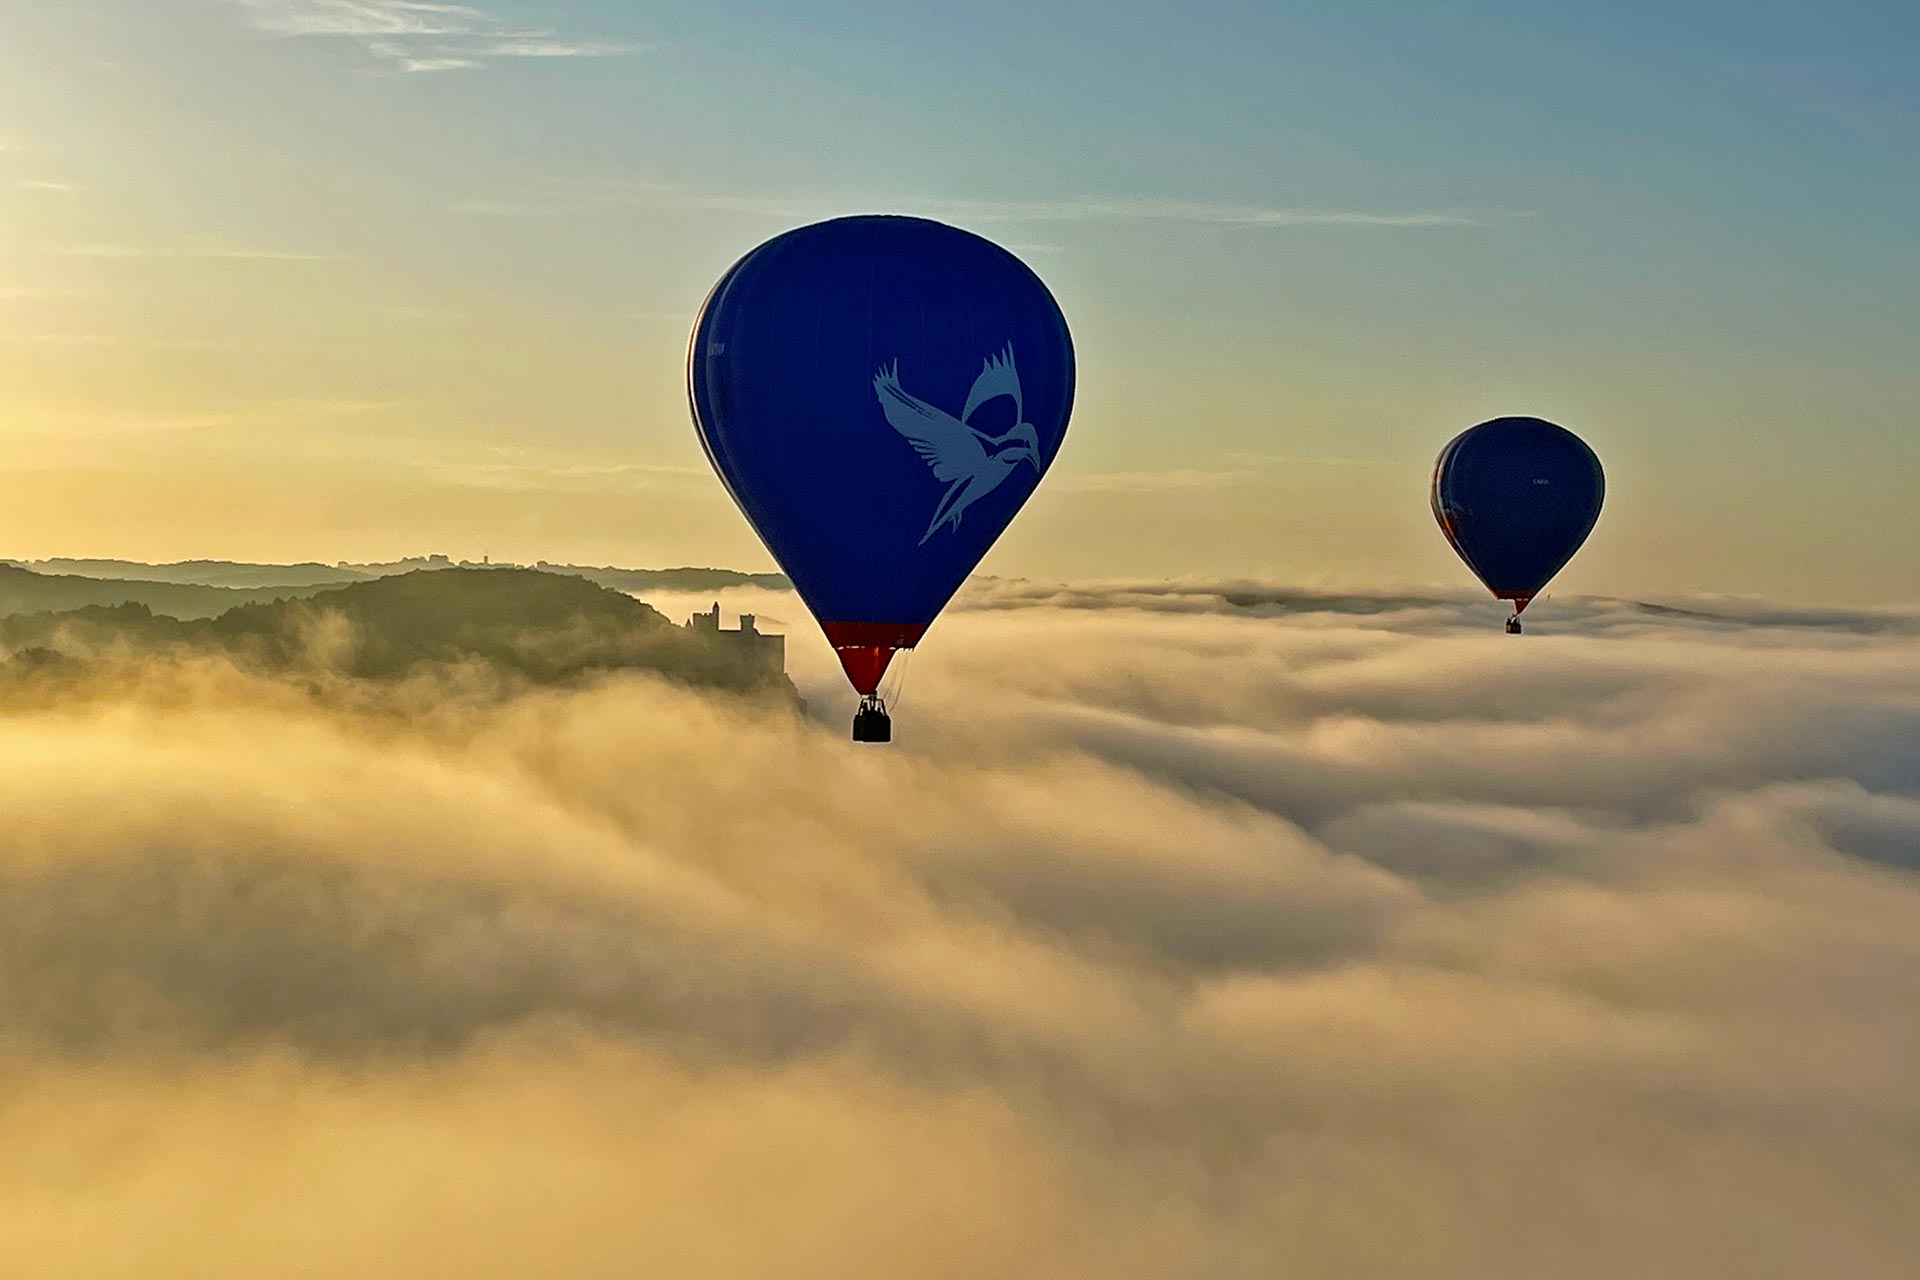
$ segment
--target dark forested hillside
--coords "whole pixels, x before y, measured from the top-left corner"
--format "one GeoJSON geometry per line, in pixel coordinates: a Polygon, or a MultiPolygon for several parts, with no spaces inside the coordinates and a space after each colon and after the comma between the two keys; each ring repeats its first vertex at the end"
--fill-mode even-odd
{"type": "Polygon", "coordinates": [[[155,612],[183,619],[212,617],[242,604],[274,600],[291,593],[281,588],[238,588],[146,580],[140,581],[77,575],[40,573],[12,564],[0,563],[0,615],[79,609],[88,606],[113,606],[131,602],[145,605],[155,612]]]}
{"type": "Polygon", "coordinates": [[[266,673],[325,670],[360,679],[392,679],[435,664],[481,663],[538,683],[561,683],[598,672],[643,669],[689,685],[792,695],[792,687],[778,667],[723,635],[701,634],[673,624],[650,605],[580,578],[519,568],[425,570],[368,581],[306,597],[240,605],[212,618],[175,618],[143,602],[94,604],[0,617],[0,643],[18,659],[16,673],[119,656],[219,654],[266,673]]]}

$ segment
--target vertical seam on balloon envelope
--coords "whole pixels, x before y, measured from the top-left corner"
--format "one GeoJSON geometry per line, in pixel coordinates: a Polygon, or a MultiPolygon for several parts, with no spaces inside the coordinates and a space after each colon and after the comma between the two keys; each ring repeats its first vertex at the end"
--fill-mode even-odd
{"type": "MultiPolygon", "coordinates": [[[[782,255],[790,255],[798,242],[796,237],[806,229],[785,233],[769,242],[768,248],[777,247],[777,251],[782,255]]],[[[776,514],[774,522],[781,530],[781,535],[778,541],[788,541],[791,536],[790,527],[787,521],[776,514]]],[[[773,375],[774,365],[770,362],[766,362],[763,375],[771,385],[773,375]]],[[[780,389],[770,387],[763,390],[763,395],[769,398],[780,389]]],[[[768,540],[770,554],[772,550],[773,540],[768,540]]],[[[762,269],[770,273],[771,266],[762,269]]]]}
{"type": "MultiPolygon", "coordinates": [[[[967,331],[971,340],[968,369],[971,367],[971,358],[981,358],[981,339],[976,323],[976,313],[972,303],[972,294],[967,294],[966,301],[967,331]]],[[[964,589],[967,581],[979,567],[976,560],[975,567],[966,574],[955,588],[954,596],[964,589]]],[[[981,560],[991,553],[992,545],[990,542],[982,554],[981,560]]],[[[967,423],[968,429],[972,430],[971,423],[967,423]]],[[[942,607],[943,612],[947,602],[943,602],[942,607]]],[[[901,692],[898,685],[895,693],[901,692]]],[[[992,540],[997,542],[999,534],[992,540]]],[[[902,685],[904,681],[904,669],[902,675],[902,685]]],[[[953,598],[950,594],[948,602],[953,598]]]]}
{"type": "MultiPolygon", "coordinates": [[[[920,346],[920,358],[924,362],[927,351],[927,298],[923,289],[920,293],[920,331],[914,344],[920,346]]],[[[941,610],[935,610],[932,618],[927,618],[927,626],[931,627],[943,609],[948,607],[946,602],[941,600],[941,610]]],[[[924,264],[916,262],[913,267],[918,271],[925,271],[924,264]]],[[[954,536],[959,534],[958,526],[954,526],[954,536]]],[[[931,361],[927,361],[927,367],[931,368],[931,361]]],[[[895,687],[895,691],[899,692],[899,687],[895,687]]],[[[919,555],[925,555],[924,551],[919,555]]]]}
{"type": "MultiPolygon", "coordinates": [[[[745,259],[737,280],[728,290],[729,297],[738,288],[749,286],[758,290],[769,260],[786,249],[789,242],[781,235],[761,246],[745,259]]],[[[758,509],[758,514],[743,504],[749,523],[771,554],[773,546],[786,539],[786,527],[777,510],[769,510],[766,503],[755,502],[752,507],[758,509]]],[[[762,378],[771,378],[771,365],[749,371],[762,378]]],[[[729,349],[740,345],[729,337],[729,349]]]]}
{"type": "MultiPolygon", "coordinates": [[[[771,555],[775,546],[789,540],[790,526],[780,516],[777,505],[770,509],[767,503],[756,502],[759,514],[749,513],[748,519],[771,555]]],[[[769,264],[778,256],[792,251],[794,232],[787,232],[767,242],[749,256],[757,269],[753,282],[756,290],[763,288],[763,280],[771,268],[769,264]]],[[[769,384],[758,389],[763,399],[779,389],[771,387],[773,368],[771,363],[764,362],[751,372],[769,384]]],[[[782,568],[798,591],[802,583],[793,577],[793,570],[782,563],[782,568]]],[[[743,280],[747,273],[742,271],[743,280]]]]}
{"type": "MultiPolygon", "coordinates": [[[[870,248],[868,264],[865,349],[868,354],[868,364],[873,363],[876,357],[874,342],[874,300],[877,270],[877,262],[870,248]]],[[[871,583],[875,575],[874,530],[872,524],[868,523],[863,547],[865,562],[862,567],[863,578],[871,583]]],[[[856,501],[866,501],[868,497],[864,485],[862,491],[856,495],[856,501]]],[[[849,619],[849,621],[883,621],[880,619],[849,619]]],[[[870,406],[867,421],[871,425],[872,410],[870,406]]]]}
{"type": "Polygon", "coordinates": [[[690,407],[702,448],[727,494],[755,533],[765,543],[766,539],[757,522],[736,490],[726,468],[722,466],[711,434],[717,430],[718,414],[702,411],[702,403],[711,401],[712,393],[704,378],[696,382],[696,365],[700,344],[711,342],[710,327],[721,312],[720,300],[736,280],[742,267],[754,255],[750,252],[734,264],[709,293],[699,312],[689,341],[687,378],[690,407]]]}
{"type": "MultiPolygon", "coordinates": [[[[813,328],[811,352],[811,384],[817,387],[821,376],[822,333],[824,328],[825,298],[821,297],[815,299],[815,322],[813,328]]],[[[836,472],[842,469],[837,459],[834,464],[836,472]]]]}

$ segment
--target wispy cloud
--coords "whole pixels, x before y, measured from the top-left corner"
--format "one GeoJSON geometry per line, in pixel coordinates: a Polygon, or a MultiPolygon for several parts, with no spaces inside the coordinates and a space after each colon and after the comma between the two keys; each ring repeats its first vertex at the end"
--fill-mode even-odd
{"type": "Polygon", "coordinates": [[[114,347],[178,351],[252,350],[294,351],[307,349],[303,344],[248,338],[164,336],[103,332],[54,332],[50,333],[0,334],[0,344],[23,344],[66,347],[114,347]]]}
{"type": "Polygon", "coordinates": [[[101,259],[185,259],[306,262],[337,261],[333,255],[210,242],[184,241],[169,243],[77,243],[52,246],[47,251],[64,256],[101,259]]]}
{"type": "Polygon", "coordinates": [[[1249,483],[1258,477],[1258,472],[1251,468],[1204,469],[1200,468],[1171,468],[1162,470],[1084,472],[1062,474],[1052,478],[1052,484],[1062,492],[1143,493],[1221,489],[1249,483]]]}
{"type": "Polygon", "coordinates": [[[672,184],[629,180],[549,179],[537,185],[537,198],[502,192],[461,202],[466,211],[524,215],[555,212],[558,206],[604,203],[736,213],[785,219],[811,219],[863,211],[895,211],[962,220],[1016,224],[1123,223],[1176,223],[1204,226],[1282,229],[1297,228],[1420,229],[1471,228],[1535,216],[1532,211],[1503,209],[1449,210],[1372,209],[1292,206],[1134,197],[1059,197],[1036,200],[996,200],[871,194],[839,199],[787,194],[755,194],[709,191],[672,184]]]}
{"type": "Polygon", "coordinates": [[[1063,472],[1051,478],[1049,484],[1064,492],[1121,493],[1147,493],[1221,489],[1273,482],[1296,470],[1311,468],[1365,468],[1400,465],[1397,460],[1352,457],[1235,453],[1222,456],[1220,467],[1178,467],[1125,471],[1063,472]]]}
{"type": "Polygon", "coordinates": [[[1362,457],[1341,455],[1313,455],[1253,452],[1236,452],[1225,455],[1226,459],[1235,465],[1269,470],[1302,467],[1371,468],[1403,466],[1403,460],[1396,458],[1362,457]]]}
{"type": "Polygon", "coordinates": [[[624,43],[554,39],[541,36],[523,36],[484,43],[479,48],[479,56],[490,58],[548,58],[616,56],[636,51],[638,46],[624,43]]]}
{"type": "Polygon", "coordinates": [[[1477,226],[1494,217],[1516,216],[1511,214],[1475,214],[1459,211],[1417,211],[1308,208],[1138,198],[1034,200],[1030,201],[938,201],[933,203],[980,218],[1028,222],[1120,221],[1161,221],[1256,227],[1383,227],[1416,228],[1477,226]]]}
{"type": "Polygon", "coordinates": [[[427,72],[476,69],[483,64],[475,57],[442,52],[435,54],[420,54],[413,51],[404,43],[390,40],[370,40],[364,42],[370,52],[397,65],[402,70],[408,72],[427,72]]]}
{"type": "Polygon", "coordinates": [[[12,185],[15,191],[28,193],[73,194],[82,190],[77,184],[62,181],[42,179],[28,179],[15,181],[12,185]]]}
{"type": "Polygon", "coordinates": [[[237,0],[240,5],[251,13],[256,27],[277,34],[304,36],[431,36],[467,34],[494,23],[487,13],[471,6],[426,2],[422,0],[237,0]]]}
{"type": "Polygon", "coordinates": [[[359,43],[368,53],[402,71],[413,73],[476,69],[504,59],[600,58],[637,52],[640,45],[570,38],[548,29],[519,28],[489,10],[469,5],[428,3],[423,0],[233,0],[247,13],[254,28],[275,36],[348,39],[359,43]]]}
{"type": "Polygon", "coordinates": [[[710,482],[710,469],[703,465],[648,464],[611,461],[571,461],[518,449],[498,449],[476,459],[445,459],[444,449],[434,446],[435,458],[423,468],[442,483],[482,489],[516,491],[625,492],[665,485],[700,484],[710,482]]]}
{"type": "Polygon", "coordinates": [[[515,218],[520,217],[546,217],[566,212],[566,206],[551,200],[536,200],[490,197],[473,197],[456,201],[452,206],[454,212],[487,217],[515,218]]]}
{"type": "MultiPolygon", "coordinates": [[[[103,437],[130,440],[145,437],[289,425],[376,415],[411,406],[414,402],[399,400],[369,400],[311,397],[278,399],[184,412],[95,412],[67,417],[29,429],[28,434],[38,433],[68,444],[79,439],[90,446],[103,437]]],[[[214,340],[184,340],[158,342],[159,349],[214,349],[235,345],[214,340]]],[[[79,335],[83,340],[97,335],[79,335]]]]}

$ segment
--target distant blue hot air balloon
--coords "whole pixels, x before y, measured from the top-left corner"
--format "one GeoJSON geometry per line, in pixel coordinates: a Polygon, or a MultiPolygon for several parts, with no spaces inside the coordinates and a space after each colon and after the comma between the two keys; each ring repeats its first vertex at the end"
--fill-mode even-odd
{"type": "Polygon", "coordinates": [[[1514,602],[1507,630],[1518,635],[1520,614],[1583,544],[1599,517],[1605,488],[1602,466],[1593,451],[1573,433],[1536,417],[1502,417],[1481,423],[1453,439],[1439,455],[1432,477],[1430,505],[1452,548],[1497,598],[1514,602]]]}
{"type": "Polygon", "coordinates": [[[817,223],[776,236],[736,263],[715,286],[695,322],[689,349],[689,395],[695,425],[715,470],[819,622],[862,699],[855,740],[886,741],[891,729],[877,687],[895,651],[912,647],[1026,500],[1055,457],[1067,427],[1074,391],[1074,353],[1065,320],[1047,288],[1019,258],[977,235],[918,217],[862,216],[817,223]]]}

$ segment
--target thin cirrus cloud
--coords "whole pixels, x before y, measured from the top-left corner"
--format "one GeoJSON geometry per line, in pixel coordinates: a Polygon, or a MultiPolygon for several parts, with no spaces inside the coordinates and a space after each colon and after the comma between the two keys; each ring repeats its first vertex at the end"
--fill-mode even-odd
{"type": "Polygon", "coordinates": [[[1103,471],[1061,475],[1054,482],[1063,491],[1090,493],[1155,493],[1160,492],[1221,489],[1250,483],[1258,479],[1258,473],[1251,469],[1237,468],[1214,469],[1196,468],[1171,468],[1157,471],[1103,471]]]}
{"type": "Polygon", "coordinates": [[[983,217],[999,217],[1014,221],[1077,221],[1102,220],[1165,221],[1253,227],[1363,227],[1418,228],[1480,226],[1493,217],[1529,216],[1515,213],[1473,214],[1456,211],[1393,211],[1281,207],[1204,202],[1125,198],[1035,201],[959,201],[945,202],[983,217]]]}
{"type": "Polygon", "coordinates": [[[435,461],[424,468],[438,481],[457,487],[518,492],[601,492],[622,493],[668,485],[704,484],[711,478],[708,467],[601,462],[566,462],[540,458],[510,457],[503,460],[435,461]]]}
{"type": "MultiPolygon", "coordinates": [[[[122,442],[192,433],[259,429],[264,426],[282,427],[335,419],[361,417],[413,406],[415,402],[312,398],[288,398],[182,413],[94,413],[55,422],[26,424],[17,436],[22,440],[59,445],[80,441],[91,448],[104,438],[122,442]]],[[[239,346],[260,349],[263,343],[221,343],[205,340],[139,341],[163,350],[213,349],[222,346],[239,346]]],[[[123,341],[112,335],[55,335],[26,339],[30,341],[119,344],[123,341]]]]}
{"type": "Polygon", "coordinates": [[[536,184],[532,192],[495,193],[470,197],[455,203],[458,211],[485,216],[543,216],[604,203],[791,219],[815,219],[872,207],[949,218],[1014,224],[1144,222],[1273,229],[1312,228],[1437,229],[1481,227],[1536,216],[1531,210],[1405,210],[1309,207],[1133,197],[1067,197],[1033,200],[1003,200],[886,195],[870,197],[824,199],[816,196],[709,191],[675,184],[620,180],[554,178],[536,184]]]}
{"type": "Polygon", "coordinates": [[[86,331],[21,334],[0,334],[0,344],[26,344],[57,347],[114,347],[172,351],[270,350],[293,351],[306,349],[305,344],[250,338],[167,336],[86,331]]]}
{"type": "Polygon", "coordinates": [[[403,72],[422,73],[482,68],[496,61],[514,59],[600,58],[637,52],[637,45],[563,37],[552,30],[519,28],[494,13],[475,6],[433,3],[416,0],[237,0],[255,29],[275,36],[348,39],[359,43],[368,53],[403,72]]]}
{"type": "Polygon", "coordinates": [[[102,242],[65,244],[51,247],[49,251],[62,256],[110,260],[167,259],[310,262],[338,261],[334,255],[273,249],[255,246],[205,242],[183,241],[179,242],[142,243],[102,242]]]}
{"type": "Polygon", "coordinates": [[[1221,489],[1269,482],[1302,468],[1370,468],[1398,466],[1396,460],[1358,457],[1235,453],[1222,456],[1222,467],[1174,467],[1152,470],[1071,472],[1061,474],[1051,482],[1064,491],[1142,493],[1221,489]]]}

